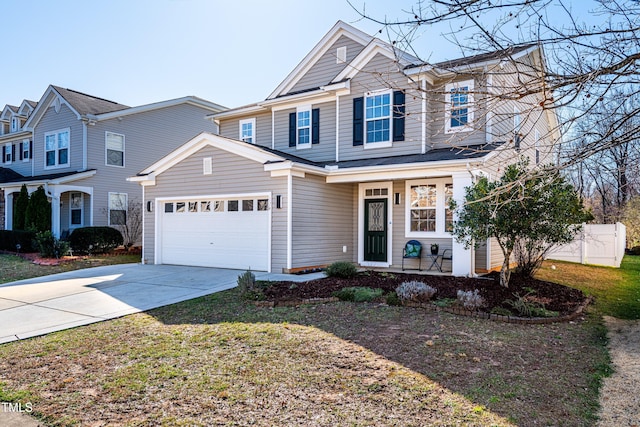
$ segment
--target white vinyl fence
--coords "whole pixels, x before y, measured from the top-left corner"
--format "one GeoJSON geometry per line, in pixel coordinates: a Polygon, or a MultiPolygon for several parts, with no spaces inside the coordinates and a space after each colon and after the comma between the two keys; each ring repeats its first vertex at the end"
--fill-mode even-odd
{"type": "Polygon", "coordinates": [[[626,227],[621,223],[614,224],[583,224],[582,231],[578,234],[573,242],[559,247],[553,250],[546,258],[585,264],[590,264],[608,266],[619,268],[625,252],[626,242],[626,227]]]}

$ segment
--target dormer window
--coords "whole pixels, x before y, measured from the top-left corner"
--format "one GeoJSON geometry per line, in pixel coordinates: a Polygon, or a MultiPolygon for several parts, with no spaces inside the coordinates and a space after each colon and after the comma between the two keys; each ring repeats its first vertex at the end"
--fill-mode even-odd
{"type": "Polygon", "coordinates": [[[17,117],[13,117],[11,121],[11,132],[17,132],[20,128],[20,119],[17,117]]]}
{"type": "Polygon", "coordinates": [[[246,142],[253,144],[255,143],[255,136],[256,118],[250,118],[252,119],[240,120],[239,125],[239,140],[246,142]]]}

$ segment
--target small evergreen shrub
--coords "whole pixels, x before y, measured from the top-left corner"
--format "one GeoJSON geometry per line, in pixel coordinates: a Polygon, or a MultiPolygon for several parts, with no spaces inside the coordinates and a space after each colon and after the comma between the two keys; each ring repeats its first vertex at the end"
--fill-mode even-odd
{"type": "Polygon", "coordinates": [[[56,238],[51,231],[45,231],[43,232],[38,232],[35,237],[35,245],[40,253],[41,256],[45,258],[59,258],[67,254],[69,250],[69,243],[56,238]]]}
{"type": "Polygon", "coordinates": [[[627,250],[627,254],[630,255],[640,255],[640,246],[635,246],[627,250]]]}
{"type": "Polygon", "coordinates": [[[458,290],[457,295],[457,299],[460,304],[464,307],[470,310],[476,310],[484,305],[484,300],[479,293],[480,292],[476,289],[473,291],[466,291],[458,290]]]}
{"type": "Polygon", "coordinates": [[[506,300],[505,303],[512,307],[515,312],[520,316],[525,317],[555,317],[559,315],[559,313],[555,311],[547,310],[541,302],[536,301],[531,299],[531,291],[523,296],[515,294],[515,300],[506,300]]]}
{"type": "Polygon", "coordinates": [[[344,301],[363,302],[370,302],[382,296],[383,290],[378,288],[374,289],[369,287],[347,287],[333,293],[332,295],[337,298],[344,301]]]}
{"type": "Polygon", "coordinates": [[[255,275],[249,270],[238,276],[237,281],[237,285],[240,292],[242,298],[246,300],[253,301],[257,301],[264,300],[265,297],[261,287],[256,280],[255,275]]]}
{"type": "Polygon", "coordinates": [[[333,263],[326,268],[325,273],[328,277],[332,277],[345,278],[347,279],[352,278],[357,274],[357,269],[355,265],[349,262],[343,261],[339,261],[333,263]]]}
{"type": "Polygon", "coordinates": [[[123,237],[121,232],[112,227],[100,226],[95,226],[91,227],[84,227],[75,229],[68,238],[72,249],[76,252],[83,253],[105,253],[110,251],[123,244],[123,237]]]}
{"type": "Polygon", "coordinates": [[[14,252],[23,252],[21,253],[32,252],[35,250],[33,244],[35,237],[35,233],[31,231],[15,230],[0,230],[0,250],[4,250],[14,252]],[[21,245],[18,250],[17,245],[21,245]]]}
{"type": "Polygon", "coordinates": [[[388,305],[393,306],[398,306],[402,305],[402,303],[396,292],[391,292],[385,295],[385,301],[388,305]]]}
{"type": "Polygon", "coordinates": [[[457,299],[453,298],[443,298],[433,301],[433,305],[437,306],[438,307],[444,308],[453,306],[457,301],[457,299]]]}
{"type": "Polygon", "coordinates": [[[426,302],[432,299],[432,297],[437,293],[437,289],[422,282],[418,281],[410,281],[408,282],[404,282],[396,288],[396,293],[401,301],[420,302],[426,302]]]}

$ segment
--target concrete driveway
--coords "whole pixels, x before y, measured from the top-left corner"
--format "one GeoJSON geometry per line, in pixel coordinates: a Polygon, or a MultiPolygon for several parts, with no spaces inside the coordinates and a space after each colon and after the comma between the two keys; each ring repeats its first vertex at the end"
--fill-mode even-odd
{"type": "MultiPolygon", "coordinates": [[[[237,278],[242,271],[234,270],[164,265],[123,264],[79,270],[0,285],[0,344],[110,319],[183,301],[235,287],[237,278]]],[[[322,277],[322,272],[301,276],[255,272],[257,280],[288,280],[303,281],[322,277]]]]}

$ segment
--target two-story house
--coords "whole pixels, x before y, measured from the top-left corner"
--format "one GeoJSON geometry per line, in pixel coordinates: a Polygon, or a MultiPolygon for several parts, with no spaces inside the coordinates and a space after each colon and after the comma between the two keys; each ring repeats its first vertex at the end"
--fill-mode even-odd
{"type": "Polygon", "coordinates": [[[524,154],[538,162],[557,137],[555,117],[544,108],[544,95],[526,85],[527,76],[543,71],[542,52],[533,45],[431,65],[339,21],[264,101],[212,114],[210,118],[220,125],[219,135],[204,132],[130,179],[142,184],[146,206],[143,245],[144,262],[290,272],[324,266],[336,261],[352,261],[363,267],[400,267],[406,241],[416,239],[426,247],[438,242],[440,254],[447,248],[453,256],[444,266],[455,275],[467,275],[496,268],[503,262],[492,242],[480,242],[477,249],[463,247],[450,233],[454,216],[448,201],[464,199],[465,190],[478,175],[499,175],[505,164],[524,154]],[[519,97],[489,95],[526,88],[519,97]]]}
{"type": "Polygon", "coordinates": [[[0,140],[3,156],[0,165],[0,189],[4,194],[4,228],[12,230],[14,201],[24,183],[30,193],[42,185],[52,203],[52,231],[57,237],[79,227],[97,225],[119,226],[127,221],[126,213],[130,204],[137,200],[141,204],[141,192],[138,185],[128,182],[126,178],[175,149],[180,141],[184,141],[202,132],[217,132],[217,125],[206,119],[207,115],[223,111],[223,107],[208,101],[194,97],[187,97],[134,107],[124,105],[72,90],[50,85],[38,102],[24,101],[19,108],[7,106],[2,113],[0,140]]]}

